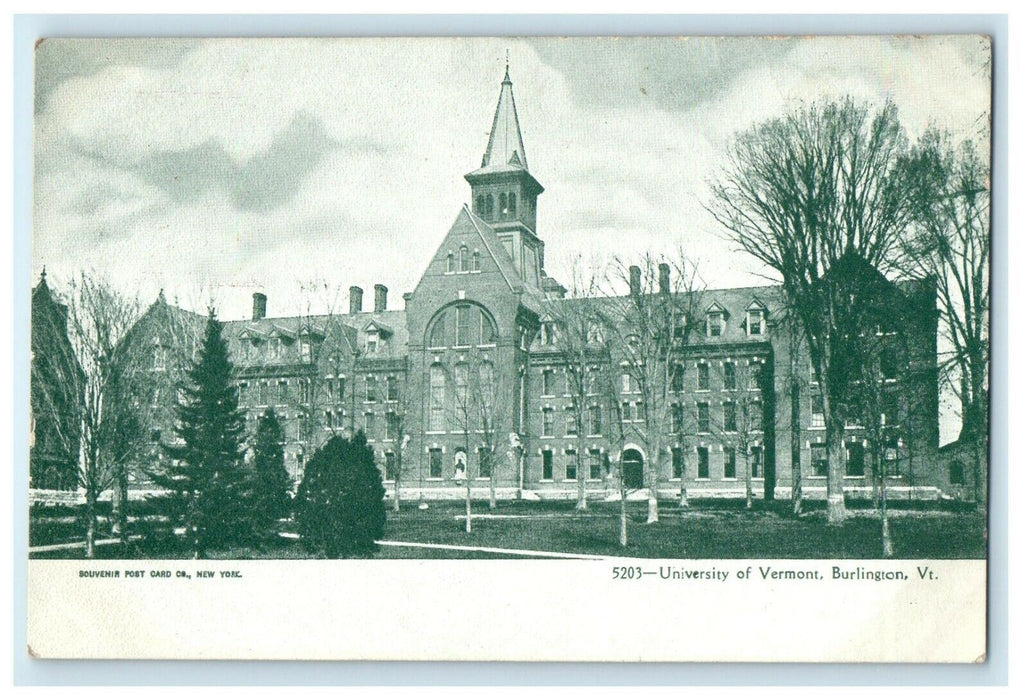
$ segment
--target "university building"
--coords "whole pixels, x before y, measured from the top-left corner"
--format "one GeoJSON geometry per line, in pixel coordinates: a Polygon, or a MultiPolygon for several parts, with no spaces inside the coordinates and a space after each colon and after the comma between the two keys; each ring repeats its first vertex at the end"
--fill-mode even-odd
{"type": "MultiPolygon", "coordinates": [[[[693,331],[678,350],[669,388],[665,435],[648,441],[641,390],[629,372],[597,367],[610,381],[594,381],[579,400],[568,387],[567,356],[559,347],[555,309],[579,302],[545,271],[545,232],[537,230],[537,204],[545,189],[530,171],[509,75],[505,73],[488,143],[479,167],[466,175],[471,203],[461,207],[416,286],[397,303],[383,285],[375,285],[369,305],[361,288],[351,286],[349,312],[314,316],[269,317],[275,300],[254,293],[252,318],[226,322],[223,331],[237,369],[240,401],[253,428],[260,414],[271,407],[285,427],[287,467],[298,482],[311,453],[332,434],[363,428],[378,457],[388,492],[398,481],[404,499],[461,498],[469,478],[478,498],[493,484],[500,498],[574,498],[582,475],[591,499],[615,494],[619,465],[630,493],[646,490],[654,473],[661,495],[740,496],[748,474],[757,498],[788,497],[796,469],[808,497],[825,497],[827,454],[819,389],[803,346],[784,319],[780,287],[766,286],[692,292],[693,331]],[[751,410],[748,426],[740,425],[740,403],[751,410]]],[[[934,497],[953,488],[953,477],[937,464],[936,310],[932,281],[893,283],[881,277],[884,304],[901,311],[898,327],[874,332],[904,337],[905,363],[882,364],[896,388],[882,416],[883,425],[898,426],[884,456],[891,483],[911,497],[934,497]]],[[[204,318],[172,307],[161,297],[144,316],[133,333],[141,352],[152,353],[155,370],[174,373],[190,358],[168,324],[200,333],[204,318]]],[[[867,432],[857,417],[847,422],[845,490],[851,494],[870,494],[874,482],[867,432]]],[[[624,300],[640,294],[670,294],[668,267],[659,269],[654,288],[641,289],[639,268],[629,270],[624,300]]],[[[625,363],[599,333],[594,340],[609,364],[625,363]]],[[[154,442],[171,435],[170,411],[154,430],[154,442]]],[[[173,390],[153,399],[170,407],[173,390]]]]}

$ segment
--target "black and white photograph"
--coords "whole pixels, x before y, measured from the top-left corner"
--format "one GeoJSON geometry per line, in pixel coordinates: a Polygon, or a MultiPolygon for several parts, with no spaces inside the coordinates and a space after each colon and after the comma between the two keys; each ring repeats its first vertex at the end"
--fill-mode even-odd
{"type": "Polygon", "coordinates": [[[177,600],[201,589],[286,581],[287,572],[318,571],[344,598],[390,572],[381,595],[428,585],[452,611],[475,581],[506,580],[493,600],[518,600],[530,610],[563,605],[562,580],[572,565],[606,585],[675,599],[703,591],[693,605],[758,611],[769,590],[795,597],[854,599],[847,613],[858,631],[795,652],[752,645],[710,659],[654,643],[634,658],[606,637],[562,660],[983,661],[985,649],[987,518],[990,489],[991,37],[967,35],[453,38],[46,38],[36,46],[33,139],[29,497],[29,641],[41,656],[225,658],[535,658],[518,645],[414,651],[403,643],[355,647],[227,646],[139,636],[111,646],[62,636],[54,602],[79,585],[93,604],[140,614],[133,600],[177,600]],[[889,622],[898,628],[931,613],[940,620],[876,646],[861,640],[880,599],[907,609],[889,622]],[[547,593],[532,594],[500,572],[520,572],[547,593]],[[436,584],[406,575],[442,571],[436,584]]]}

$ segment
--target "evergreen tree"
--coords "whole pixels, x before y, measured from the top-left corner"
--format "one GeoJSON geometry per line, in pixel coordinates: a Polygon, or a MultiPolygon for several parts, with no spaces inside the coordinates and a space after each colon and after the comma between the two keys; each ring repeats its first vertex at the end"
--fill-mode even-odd
{"type": "Polygon", "coordinates": [[[277,532],[278,520],[289,516],[292,503],[290,493],[292,481],[286,468],[283,451],[284,436],[280,423],[272,408],[268,408],[261,417],[258,424],[254,448],[253,496],[252,511],[257,532],[274,536],[277,532]]]}
{"type": "Polygon", "coordinates": [[[301,539],[309,549],[322,552],[329,558],[372,555],[376,548],[375,541],[384,534],[386,517],[382,476],[375,464],[373,450],[368,446],[364,431],[358,431],[351,439],[333,436],[309,461],[296,498],[296,514],[301,539]]]}
{"type": "Polygon", "coordinates": [[[176,444],[164,446],[172,465],[152,476],[156,484],[173,492],[171,499],[163,499],[169,508],[172,520],[184,528],[195,558],[204,557],[208,546],[220,544],[238,544],[252,537],[249,484],[243,462],[244,422],[232,376],[233,369],[222,334],[222,326],[211,309],[209,315],[200,352],[190,368],[176,407],[176,444]]]}

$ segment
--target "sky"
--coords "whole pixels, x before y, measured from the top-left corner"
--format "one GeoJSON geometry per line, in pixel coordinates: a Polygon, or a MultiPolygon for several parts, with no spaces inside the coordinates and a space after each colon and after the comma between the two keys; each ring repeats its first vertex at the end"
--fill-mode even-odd
{"type": "Polygon", "coordinates": [[[703,207],[732,134],[803,103],[850,94],[877,105],[893,99],[910,138],[934,123],[963,139],[981,134],[990,110],[989,43],[978,37],[840,37],[835,38],[381,39],[46,40],[36,51],[33,275],[44,267],[57,285],[82,269],[96,270],[147,303],[163,288],[167,298],[200,310],[213,299],[223,319],[246,317],[254,290],[266,292],[270,317],[344,305],[348,286],[388,285],[391,308],[399,308],[470,194],[463,175],[478,167],[486,146],[507,55],[530,170],[546,189],[539,201],[538,235],[546,242],[546,271],[561,281],[580,253],[600,262],[615,254],[672,253],[680,246],[699,263],[702,280],[711,288],[767,283],[770,272],[733,247],[703,207]]]}

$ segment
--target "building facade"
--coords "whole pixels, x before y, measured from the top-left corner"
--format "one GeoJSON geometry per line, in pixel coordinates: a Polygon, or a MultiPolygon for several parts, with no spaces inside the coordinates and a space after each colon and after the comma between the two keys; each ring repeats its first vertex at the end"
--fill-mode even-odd
{"type": "MultiPolygon", "coordinates": [[[[240,403],[253,427],[262,411],[273,408],[285,428],[287,466],[298,482],[309,455],[334,433],[363,429],[380,462],[387,489],[400,488],[402,498],[462,498],[470,481],[478,497],[492,487],[499,497],[574,498],[583,482],[589,498],[603,498],[617,492],[619,468],[630,493],[655,487],[662,496],[739,496],[748,482],[758,498],[788,497],[798,471],[806,496],[824,498],[827,462],[824,416],[806,348],[786,319],[780,288],[773,286],[712,290],[673,290],[668,267],[654,263],[655,270],[628,268],[625,295],[594,299],[573,298],[545,269],[545,236],[537,230],[537,202],[544,189],[529,169],[509,75],[505,72],[489,140],[479,168],[467,174],[471,204],[462,206],[415,288],[403,296],[403,310],[389,309],[386,287],[376,284],[371,311],[364,308],[363,289],[351,287],[348,313],[314,316],[268,317],[268,298],[256,292],[251,319],[227,322],[223,330],[238,372],[240,403]],[[682,324],[671,330],[659,400],[634,371],[633,340],[620,346],[618,322],[598,323],[583,339],[582,375],[573,372],[561,318],[575,304],[618,311],[650,299],[674,304],[682,324]],[[654,285],[640,287],[640,279],[653,273],[654,285]]],[[[869,330],[904,341],[903,361],[882,362],[886,377],[879,431],[866,430],[867,412],[855,411],[845,430],[847,493],[872,493],[874,464],[885,464],[890,482],[909,495],[934,497],[949,486],[946,470],[937,465],[936,314],[931,281],[894,284],[882,278],[884,305],[905,311],[896,328],[869,330]]],[[[141,332],[158,368],[168,355],[163,336],[141,332]]],[[[144,315],[144,326],[171,312],[163,297],[144,315]]],[[[170,430],[155,427],[155,440],[170,430]]]]}

